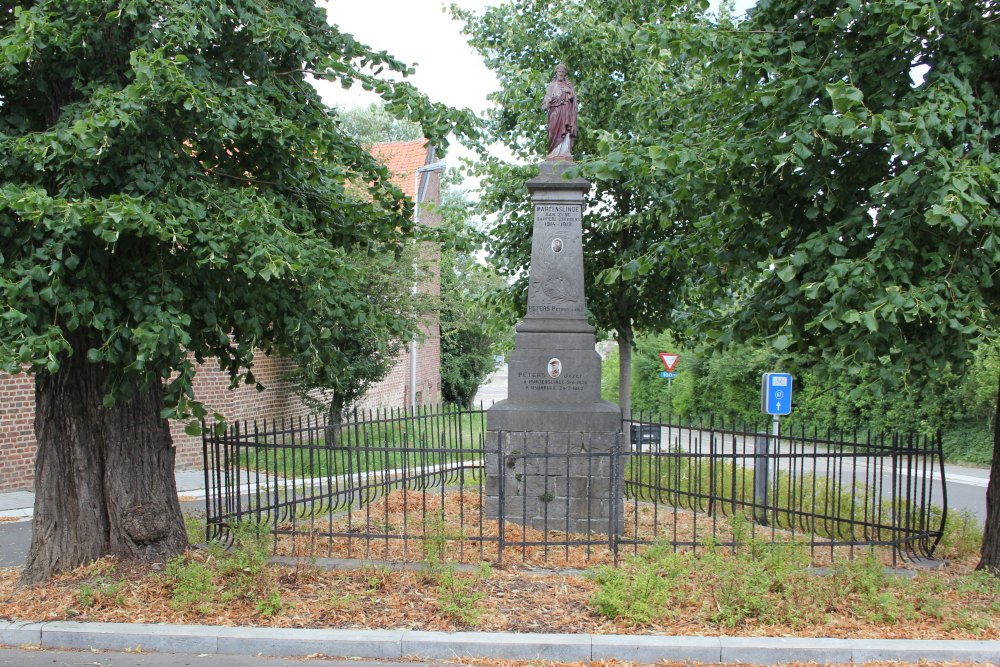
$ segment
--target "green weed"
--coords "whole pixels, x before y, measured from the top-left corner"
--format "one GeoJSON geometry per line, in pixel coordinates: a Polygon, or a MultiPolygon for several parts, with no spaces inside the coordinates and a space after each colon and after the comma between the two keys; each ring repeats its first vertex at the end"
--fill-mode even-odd
{"type": "Polygon", "coordinates": [[[362,572],[365,578],[368,593],[373,593],[385,589],[388,583],[390,575],[390,571],[388,567],[384,566],[367,566],[362,568],[362,572]]]}
{"type": "Polygon", "coordinates": [[[212,570],[201,563],[187,561],[184,556],[178,556],[168,562],[165,572],[165,576],[172,587],[170,608],[176,611],[184,611],[193,609],[202,614],[210,613],[215,593],[214,575],[212,570]]]}
{"type": "Polygon", "coordinates": [[[450,564],[440,570],[438,574],[438,602],[439,608],[443,613],[456,619],[469,626],[474,626],[478,624],[481,618],[482,610],[480,603],[485,596],[484,592],[476,589],[483,580],[483,569],[472,575],[463,577],[457,574],[455,564],[450,564]]]}
{"type": "Polygon", "coordinates": [[[208,556],[204,563],[189,560],[181,555],[168,563],[163,576],[171,590],[171,608],[177,611],[194,610],[200,613],[209,613],[217,603],[240,600],[254,604],[263,616],[273,616],[283,609],[273,573],[268,566],[269,548],[269,535],[266,525],[245,522],[231,527],[232,546],[228,548],[219,542],[210,542],[207,549],[208,556]]]}
{"type": "Polygon", "coordinates": [[[460,576],[454,563],[446,562],[446,553],[448,541],[455,539],[462,539],[462,535],[448,531],[443,513],[428,520],[425,529],[423,575],[424,581],[437,584],[439,610],[469,626],[478,625],[482,613],[480,603],[485,594],[476,588],[492,575],[492,569],[488,563],[482,563],[476,573],[468,576],[460,576]]]}
{"type": "Polygon", "coordinates": [[[197,544],[205,541],[206,530],[206,526],[203,513],[198,513],[194,514],[184,514],[184,520],[187,537],[189,544],[197,544]]]}
{"type": "Polygon", "coordinates": [[[116,580],[105,576],[98,576],[90,582],[81,583],[76,596],[77,602],[81,607],[90,608],[121,605],[124,600],[122,590],[125,584],[124,578],[116,580]]]}
{"type": "Polygon", "coordinates": [[[273,578],[266,569],[269,553],[269,536],[267,527],[249,522],[244,522],[231,527],[232,545],[229,549],[218,543],[210,544],[209,553],[216,576],[223,586],[222,601],[242,599],[252,602],[256,602],[266,597],[274,585],[273,578]]]}
{"type": "Polygon", "coordinates": [[[257,601],[256,608],[257,612],[261,615],[268,618],[278,615],[286,606],[283,602],[277,589],[271,589],[267,595],[257,601]]]}
{"type": "MultiPolygon", "coordinates": [[[[972,557],[980,553],[983,539],[983,531],[977,518],[968,510],[952,511],[948,513],[942,538],[939,547],[941,555],[945,558],[957,560],[972,557]]],[[[936,512],[932,517],[931,525],[936,525],[940,518],[940,511],[935,508],[936,512]]]]}
{"type": "Polygon", "coordinates": [[[619,568],[605,566],[597,569],[592,575],[597,584],[595,592],[592,596],[590,602],[599,613],[609,618],[622,619],[634,625],[646,624],[658,620],[668,613],[671,599],[671,580],[661,576],[657,569],[641,561],[622,564],[619,568]]]}
{"type": "Polygon", "coordinates": [[[839,589],[845,593],[854,593],[857,597],[853,610],[855,614],[871,622],[883,624],[892,624],[915,618],[914,596],[909,592],[912,582],[904,577],[890,573],[874,554],[870,552],[867,556],[837,565],[832,571],[839,589]]]}

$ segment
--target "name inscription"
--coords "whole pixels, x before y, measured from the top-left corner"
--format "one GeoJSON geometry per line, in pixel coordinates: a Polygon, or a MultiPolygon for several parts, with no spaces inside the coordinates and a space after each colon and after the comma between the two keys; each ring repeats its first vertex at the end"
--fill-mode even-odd
{"type": "Polygon", "coordinates": [[[528,306],[528,312],[537,313],[563,313],[576,314],[584,312],[582,306],[571,306],[567,307],[563,306],[547,305],[532,305],[528,306]]]}
{"type": "Polygon", "coordinates": [[[588,384],[582,374],[567,373],[557,379],[553,379],[546,372],[538,372],[522,371],[516,373],[517,381],[530,391],[561,392],[577,392],[584,391],[588,384]]]}
{"type": "Polygon", "coordinates": [[[577,205],[556,205],[548,204],[535,206],[535,217],[537,222],[544,228],[569,228],[580,222],[581,218],[581,207],[577,205]]]}

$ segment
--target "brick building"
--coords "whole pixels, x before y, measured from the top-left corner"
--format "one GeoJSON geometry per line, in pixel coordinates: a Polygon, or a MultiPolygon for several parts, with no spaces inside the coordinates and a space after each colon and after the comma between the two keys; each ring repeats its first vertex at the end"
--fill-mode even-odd
{"type": "MultiPolygon", "coordinates": [[[[275,357],[260,357],[254,365],[254,375],[268,390],[259,393],[254,387],[244,386],[230,391],[228,375],[209,363],[200,367],[194,382],[195,394],[211,411],[217,411],[230,420],[295,418],[307,416],[308,410],[281,378],[292,366],[288,360],[275,357]]],[[[34,462],[36,445],[34,431],[34,381],[32,376],[0,374],[0,492],[32,488],[33,484],[34,462]]],[[[433,317],[423,326],[422,341],[408,345],[387,377],[372,388],[358,406],[363,409],[431,404],[440,400],[440,341],[437,320],[433,317]]],[[[394,183],[416,202],[417,221],[434,227],[441,222],[433,204],[440,203],[440,163],[435,162],[434,150],[423,140],[410,142],[378,144],[371,151],[389,168],[394,183]]],[[[178,468],[196,468],[201,466],[201,439],[184,434],[184,423],[171,423],[171,429],[176,449],[175,461],[178,468]]],[[[439,275],[430,269],[420,279],[419,289],[439,294],[439,275]]],[[[422,252],[435,268],[435,250],[426,247],[422,252]]]]}
{"type": "MultiPolygon", "coordinates": [[[[440,360],[440,334],[437,318],[435,317],[422,327],[421,341],[409,344],[392,370],[384,380],[371,388],[357,406],[362,409],[435,404],[441,399],[440,360]]],[[[415,215],[418,223],[434,227],[442,221],[436,206],[440,203],[440,163],[435,161],[434,149],[423,140],[378,144],[372,148],[372,153],[389,168],[394,183],[415,202],[415,215]]],[[[429,268],[421,277],[419,289],[437,296],[440,292],[440,280],[437,271],[436,250],[424,247],[421,251],[424,262],[429,268]]]]}

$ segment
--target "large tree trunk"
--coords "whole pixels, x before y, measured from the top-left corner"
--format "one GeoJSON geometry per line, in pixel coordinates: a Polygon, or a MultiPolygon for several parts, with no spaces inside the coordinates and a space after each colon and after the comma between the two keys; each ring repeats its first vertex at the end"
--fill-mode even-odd
{"type": "Polygon", "coordinates": [[[994,438],[990,477],[986,498],[986,510],[987,514],[980,561],[976,568],[988,570],[1000,577],[1000,379],[998,379],[998,394],[993,426],[994,430],[994,438]]]}
{"type": "Polygon", "coordinates": [[[130,388],[131,399],[107,409],[101,405],[108,377],[107,366],[86,362],[87,335],[79,331],[66,335],[77,354],[62,358],[60,370],[54,374],[40,373],[36,378],[36,406],[35,429],[38,449],[35,467],[35,500],[32,541],[20,583],[33,584],[106,555],[162,561],[184,550],[188,542],[177,496],[174,472],[174,451],[167,421],[159,416],[163,405],[160,383],[144,389],[133,384],[130,388]]]}
{"type": "Polygon", "coordinates": [[[632,349],[634,334],[630,326],[618,330],[619,372],[619,405],[625,416],[629,418],[631,414],[631,369],[632,349]]]}

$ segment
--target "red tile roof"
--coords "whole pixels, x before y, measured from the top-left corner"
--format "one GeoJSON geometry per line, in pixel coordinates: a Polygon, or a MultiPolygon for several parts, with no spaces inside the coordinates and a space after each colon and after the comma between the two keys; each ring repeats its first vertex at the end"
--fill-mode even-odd
{"type": "Polygon", "coordinates": [[[383,143],[373,145],[370,150],[371,154],[389,169],[392,182],[398,187],[409,197],[413,200],[415,193],[414,176],[418,168],[427,164],[428,156],[428,145],[426,139],[419,139],[414,141],[383,143]]]}

